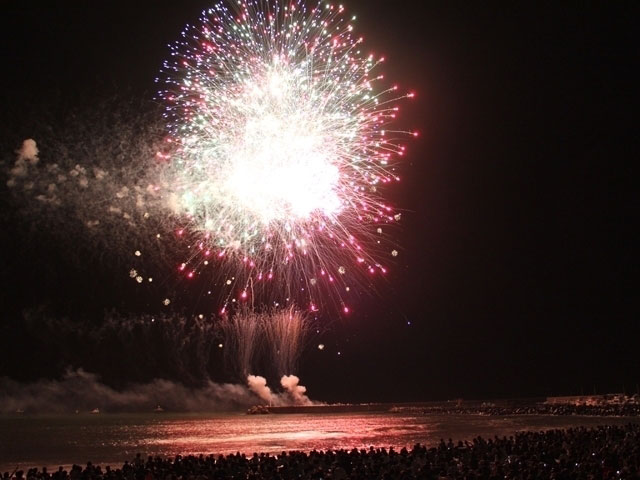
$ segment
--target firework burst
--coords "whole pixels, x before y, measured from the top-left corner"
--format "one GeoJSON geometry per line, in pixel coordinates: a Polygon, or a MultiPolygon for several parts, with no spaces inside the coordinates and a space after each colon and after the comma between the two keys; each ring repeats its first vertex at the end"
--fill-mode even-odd
{"type": "Polygon", "coordinates": [[[369,275],[386,271],[379,262],[376,236],[383,226],[399,219],[383,197],[385,185],[399,180],[394,170],[394,159],[405,151],[399,141],[412,133],[389,130],[388,125],[397,115],[396,101],[414,94],[398,94],[396,86],[386,87],[377,67],[385,59],[362,52],[362,39],[353,35],[353,17],[347,18],[343,7],[320,2],[308,8],[302,0],[241,0],[230,8],[221,2],[203,13],[199,24],[187,27],[175,45],[158,81],[165,84],[159,95],[165,103],[169,134],[166,151],[157,154],[165,164],[163,184],[168,186],[167,203],[183,224],[178,233],[190,239],[195,253],[179,267],[190,278],[201,273],[214,257],[238,266],[228,297],[240,301],[248,297],[248,287],[275,278],[290,297],[302,292],[312,311],[318,308],[313,291],[322,283],[349,292],[344,275],[351,264],[369,275]]]}

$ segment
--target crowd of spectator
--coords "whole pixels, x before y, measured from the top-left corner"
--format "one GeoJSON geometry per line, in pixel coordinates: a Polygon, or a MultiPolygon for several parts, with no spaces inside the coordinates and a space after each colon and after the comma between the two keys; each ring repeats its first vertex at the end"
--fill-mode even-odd
{"type": "Polygon", "coordinates": [[[629,424],[625,426],[608,426],[518,433],[514,436],[489,439],[478,437],[470,441],[441,441],[436,445],[429,447],[418,444],[409,449],[375,448],[302,452],[296,451],[276,455],[263,453],[222,455],[178,456],[174,458],[150,457],[146,460],[140,455],[118,468],[96,466],[89,462],[84,468],[75,465],[68,471],[61,467],[52,473],[43,468],[4,474],[3,480],[160,480],[263,479],[432,479],[436,480],[457,479],[624,479],[640,478],[640,424],[629,424]]]}

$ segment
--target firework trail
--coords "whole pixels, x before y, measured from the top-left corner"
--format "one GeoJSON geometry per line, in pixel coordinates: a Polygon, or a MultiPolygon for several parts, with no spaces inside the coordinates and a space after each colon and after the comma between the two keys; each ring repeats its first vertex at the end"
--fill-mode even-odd
{"type": "Polygon", "coordinates": [[[251,373],[268,371],[275,378],[296,373],[298,361],[309,337],[312,322],[308,315],[293,308],[289,307],[282,309],[273,309],[267,312],[256,312],[248,308],[241,309],[232,316],[226,316],[221,319],[220,326],[223,333],[225,354],[225,363],[228,370],[233,372],[239,380],[245,379],[251,373]]]}
{"type": "MultiPolygon", "coordinates": [[[[42,361],[38,361],[39,369],[50,372],[55,376],[62,375],[65,366],[80,367],[100,375],[107,383],[122,387],[128,381],[146,382],[155,379],[160,374],[162,378],[181,382],[192,387],[198,387],[209,381],[229,381],[222,364],[224,351],[223,345],[224,333],[216,320],[202,315],[190,316],[175,313],[169,314],[124,315],[107,311],[102,318],[95,315],[82,314],[72,318],[55,315],[45,308],[36,308],[23,311],[19,327],[34,349],[43,352],[42,361]],[[75,348],[68,348],[71,343],[75,348]],[[56,361],[50,362],[54,356],[56,361]]],[[[16,335],[0,336],[0,349],[5,352],[12,351],[12,340],[16,335]]],[[[6,363],[20,365],[20,359],[6,363]]]]}
{"type": "Polygon", "coordinates": [[[295,373],[300,355],[305,345],[309,335],[311,323],[305,314],[290,307],[285,309],[278,310],[263,316],[263,327],[272,365],[276,370],[278,377],[295,373]]]}
{"type": "Polygon", "coordinates": [[[245,379],[250,373],[255,371],[256,367],[256,358],[259,348],[263,345],[262,341],[262,316],[246,309],[241,310],[232,317],[226,317],[222,319],[221,326],[224,333],[225,343],[225,362],[227,369],[234,372],[239,380],[245,379]]]}
{"type": "Polygon", "coordinates": [[[302,0],[241,0],[230,9],[222,2],[203,12],[199,24],[187,27],[175,45],[158,81],[164,85],[158,96],[165,102],[169,133],[165,147],[156,156],[166,164],[160,184],[167,185],[165,194],[168,207],[184,226],[178,233],[188,239],[193,251],[179,269],[188,278],[205,274],[213,259],[230,267],[226,304],[243,301],[260,291],[260,285],[273,279],[288,299],[294,298],[317,311],[322,289],[328,286],[342,298],[350,291],[347,270],[375,274],[386,270],[379,262],[384,247],[378,246],[383,227],[400,219],[383,197],[387,185],[398,180],[394,159],[405,151],[399,140],[413,133],[393,131],[387,126],[397,115],[396,101],[414,94],[399,95],[395,86],[386,87],[376,67],[385,59],[363,53],[362,39],[353,35],[353,17],[347,19],[343,7],[320,3],[308,8],[302,0]]]}

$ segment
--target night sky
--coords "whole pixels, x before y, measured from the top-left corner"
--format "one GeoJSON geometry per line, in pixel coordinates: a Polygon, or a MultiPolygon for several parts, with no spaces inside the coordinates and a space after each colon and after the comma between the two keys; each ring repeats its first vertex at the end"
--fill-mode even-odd
{"type": "MultiPolygon", "coordinates": [[[[404,215],[396,235],[400,253],[388,276],[375,282],[375,293],[362,297],[348,318],[334,320],[320,339],[328,348],[319,352],[313,343],[304,355],[299,374],[313,399],[333,401],[400,401],[457,398],[484,398],[637,391],[640,378],[637,237],[633,234],[638,208],[636,168],[638,145],[636,102],[638,50],[634,30],[638,12],[633,2],[605,3],[584,7],[413,1],[344,0],[349,12],[358,14],[357,30],[364,35],[366,49],[386,55],[384,74],[403,88],[417,91],[417,99],[403,104],[399,124],[422,132],[419,139],[410,141],[401,172],[403,181],[390,197],[404,215]]],[[[0,50],[4,72],[0,78],[3,102],[1,143],[5,169],[23,140],[62,120],[69,110],[87,110],[113,96],[151,100],[155,91],[154,78],[185,23],[194,22],[209,2],[188,0],[180,2],[56,2],[48,6],[29,6],[17,1],[2,2],[0,50]]],[[[98,259],[86,258],[90,273],[68,259],[46,232],[28,236],[29,227],[12,215],[5,185],[1,187],[2,302],[0,375],[26,381],[57,374],[49,365],[65,345],[50,346],[19,325],[23,310],[51,304],[51,314],[99,322],[101,310],[145,311],[146,303],[137,303],[129,282],[98,259]]],[[[162,376],[162,371],[149,371],[148,376],[162,376]]]]}

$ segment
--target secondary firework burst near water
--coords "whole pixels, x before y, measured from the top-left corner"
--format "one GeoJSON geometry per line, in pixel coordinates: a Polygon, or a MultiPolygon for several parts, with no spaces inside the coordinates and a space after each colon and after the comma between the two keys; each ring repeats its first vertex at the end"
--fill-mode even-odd
{"type": "Polygon", "coordinates": [[[179,231],[195,248],[179,269],[188,279],[204,273],[215,257],[233,273],[225,303],[246,300],[249,294],[268,290],[283,292],[316,311],[324,287],[329,287],[344,302],[358,275],[344,276],[355,271],[374,274],[387,271],[380,261],[393,250],[379,245],[383,227],[399,219],[384,197],[387,184],[400,180],[394,166],[404,151],[401,140],[414,133],[395,131],[389,125],[398,113],[397,100],[414,95],[398,93],[397,87],[387,84],[377,69],[384,59],[364,52],[361,38],[354,35],[353,17],[348,17],[343,6],[320,2],[309,6],[301,0],[242,0],[228,6],[222,2],[203,12],[199,23],[187,27],[175,45],[158,81],[164,86],[158,94],[166,104],[166,116],[170,134],[157,158],[166,164],[162,184],[167,186],[166,201],[185,227],[179,231]],[[259,286],[273,280],[279,288],[259,286]]]}
{"type": "Polygon", "coordinates": [[[268,373],[274,378],[279,378],[296,373],[298,361],[309,337],[311,330],[312,323],[308,315],[291,307],[281,309],[274,309],[260,314],[245,307],[234,315],[223,318],[221,325],[224,336],[225,358],[227,369],[234,372],[237,379],[244,380],[249,375],[257,373],[268,373]]]}

